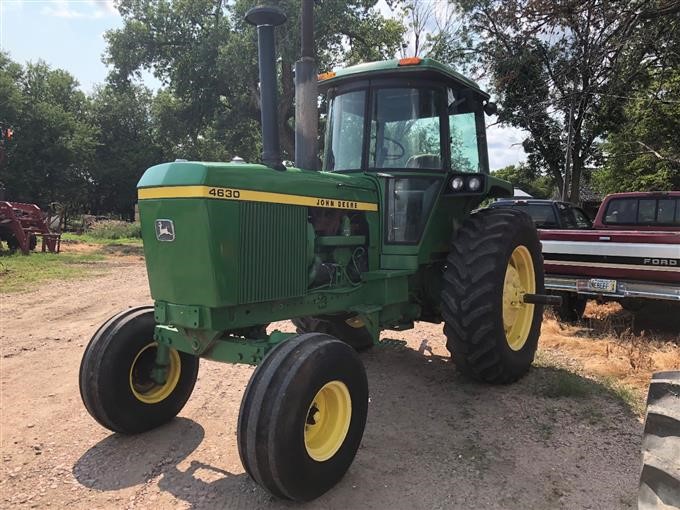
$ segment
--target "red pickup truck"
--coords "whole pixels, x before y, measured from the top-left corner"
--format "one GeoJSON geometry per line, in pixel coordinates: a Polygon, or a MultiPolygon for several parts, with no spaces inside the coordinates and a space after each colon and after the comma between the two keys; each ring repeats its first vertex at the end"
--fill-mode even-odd
{"type": "Polygon", "coordinates": [[[581,319],[588,298],[619,301],[624,307],[635,309],[651,299],[680,303],[680,191],[666,192],[613,193],[605,198],[591,227],[587,225],[550,229],[538,224],[544,257],[546,289],[563,296],[563,304],[557,310],[561,319],[568,321],[581,319]]]}

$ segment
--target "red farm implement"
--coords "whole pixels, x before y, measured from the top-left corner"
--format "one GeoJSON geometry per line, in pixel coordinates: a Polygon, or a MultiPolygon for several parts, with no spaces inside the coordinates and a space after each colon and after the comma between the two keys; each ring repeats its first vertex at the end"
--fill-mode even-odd
{"type": "Polygon", "coordinates": [[[38,238],[42,239],[41,250],[56,253],[60,252],[60,234],[51,232],[47,223],[46,216],[37,205],[17,202],[0,201],[0,241],[5,241],[11,251],[19,249],[26,255],[37,246],[38,238]]]}

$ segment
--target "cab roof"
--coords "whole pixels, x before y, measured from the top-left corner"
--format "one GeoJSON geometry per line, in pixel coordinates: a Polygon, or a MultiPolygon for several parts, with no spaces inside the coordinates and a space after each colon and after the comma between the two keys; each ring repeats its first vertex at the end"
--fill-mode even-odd
{"type": "Polygon", "coordinates": [[[393,75],[397,73],[405,75],[415,73],[434,75],[436,79],[450,80],[473,90],[485,99],[489,99],[489,95],[480,88],[477,83],[467,78],[450,67],[433,59],[427,58],[420,59],[416,57],[405,59],[394,59],[390,60],[364,63],[325,73],[319,74],[319,90],[325,91],[332,86],[338,85],[346,80],[360,78],[372,78],[381,75],[393,75]]]}

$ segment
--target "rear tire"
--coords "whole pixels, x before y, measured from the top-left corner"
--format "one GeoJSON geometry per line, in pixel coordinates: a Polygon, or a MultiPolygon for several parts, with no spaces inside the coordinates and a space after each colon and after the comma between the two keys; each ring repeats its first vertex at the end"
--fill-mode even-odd
{"type": "Polygon", "coordinates": [[[562,304],[558,306],[554,306],[553,309],[559,321],[566,323],[573,323],[581,321],[583,317],[587,303],[587,298],[569,292],[560,292],[559,294],[562,298],[562,304]]]}
{"type": "Polygon", "coordinates": [[[638,509],[643,510],[659,510],[663,508],[680,508],[680,371],[653,373],[648,393],[647,410],[642,447],[643,461],[638,498],[638,509]]]}
{"type": "Polygon", "coordinates": [[[238,421],[237,436],[239,455],[246,470],[253,480],[277,497],[300,501],[309,501],[328,491],[342,478],[354,459],[364,431],[368,404],[368,385],[364,368],[356,353],[346,344],[325,334],[310,333],[297,336],[283,342],[270,351],[254,372],[244,394],[238,421]]]}
{"type": "Polygon", "coordinates": [[[619,302],[623,309],[632,313],[635,313],[640,311],[644,308],[649,304],[649,300],[645,299],[627,298],[622,298],[619,302]]]}
{"type": "Polygon", "coordinates": [[[542,319],[542,306],[522,303],[522,293],[544,294],[543,262],[538,235],[531,218],[526,214],[515,209],[484,209],[470,216],[456,234],[447,260],[442,297],[442,312],[445,323],[444,330],[447,340],[447,347],[457,368],[465,374],[480,381],[497,384],[512,383],[528,372],[535,355],[542,319]]]}
{"type": "Polygon", "coordinates": [[[79,382],[81,397],[86,408],[92,417],[109,430],[125,434],[137,434],[157,427],[173,419],[184,406],[193,390],[198,374],[199,358],[170,348],[170,360],[167,383],[159,385],[151,380],[150,372],[155,362],[156,345],[153,339],[155,323],[153,306],[144,306],[126,310],[111,318],[99,328],[86,348],[80,367],[79,382]]]}
{"type": "Polygon", "coordinates": [[[352,315],[338,315],[336,316],[300,317],[292,320],[299,334],[310,333],[314,332],[319,333],[324,333],[334,337],[346,343],[358,351],[367,350],[373,346],[373,339],[368,329],[364,326],[354,327],[347,323],[347,320],[352,318],[352,315]]]}

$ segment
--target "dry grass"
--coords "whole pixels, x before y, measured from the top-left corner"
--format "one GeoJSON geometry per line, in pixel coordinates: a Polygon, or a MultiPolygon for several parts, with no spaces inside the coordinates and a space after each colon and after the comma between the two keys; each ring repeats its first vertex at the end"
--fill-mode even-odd
{"type": "MultiPolygon", "coordinates": [[[[593,303],[588,307],[586,320],[582,324],[573,326],[558,323],[554,318],[547,317],[543,324],[542,333],[539,347],[543,356],[602,383],[639,412],[642,408],[652,372],[664,370],[680,369],[680,313],[677,318],[664,316],[664,324],[670,323],[670,327],[652,331],[634,331],[635,316],[641,316],[643,312],[633,315],[623,311],[618,304],[612,303],[600,305],[593,303]]],[[[650,309],[651,314],[659,312],[650,309]]]]}

